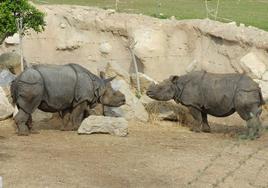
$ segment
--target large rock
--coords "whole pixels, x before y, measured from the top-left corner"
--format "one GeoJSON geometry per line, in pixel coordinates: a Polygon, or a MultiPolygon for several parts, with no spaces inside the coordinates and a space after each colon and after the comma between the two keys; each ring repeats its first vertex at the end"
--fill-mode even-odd
{"type": "Polygon", "coordinates": [[[105,107],[105,109],[104,111],[106,116],[110,116],[123,117],[127,119],[128,120],[138,120],[143,122],[147,122],[148,120],[148,114],[145,109],[145,108],[139,99],[134,95],[126,81],[122,80],[116,80],[112,81],[112,87],[115,88],[119,89],[125,96],[126,98],[126,104],[122,106],[114,108],[115,107],[105,107]]]}
{"type": "Polygon", "coordinates": [[[19,35],[20,34],[16,33],[12,36],[8,37],[5,39],[5,43],[9,45],[16,45],[20,43],[19,35]]]}
{"type": "Polygon", "coordinates": [[[261,89],[263,97],[265,101],[268,101],[268,81],[266,81],[255,79],[254,81],[258,83],[261,89]]]}
{"type": "Polygon", "coordinates": [[[107,63],[105,69],[104,67],[105,74],[106,72],[106,77],[110,77],[115,76],[119,79],[123,79],[124,80],[128,83],[130,83],[130,76],[128,72],[121,67],[123,66],[121,66],[117,63],[113,61],[107,63]]]}
{"type": "Polygon", "coordinates": [[[14,74],[19,74],[21,72],[20,55],[16,53],[10,52],[6,53],[4,53],[0,55],[0,69],[8,69],[14,74]]]}
{"type": "MultiPolygon", "coordinates": [[[[157,82],[155,81],[151,78],[148,76],[144,74],[139,72],[138,75],[140,83],[141,92],[142,92],[146,91],[150,84],[155,83],[157,82]]],[[[134,74],[131,74],[131,83],[137,90],[137,78],[136,74],[132,73],[134,74]]]]}
{"type": "Polygon", "coordinates": [[[83,134],[102,133],[106,133],[117,136],[126,136],[128,133],[128,122],[123,118],[108,117],[100,116],[90,116],[90,117],[85,119],[82,123],[78,130],[78,134],[83,134]]]}
{"type": "Polygon", "coordinates": [[[10,103],[7,97],[5,92],[2,88],[1,86],[0,89],[0,120],[4,120],[7,119],[7,118],[12,116],[14,109],[12,105],[10,103]]]}
{"type": "Polygon", "coordinates": [[[242,66],[243,66],[247,69],[246,72],[248,72],[248,70],[255,76],[255,78],[261,79],[262,77],[262,76],[266,70],[266,65],[252,52],[250,53],[249,53],[243,57],[242,57],[240,61],[241,61],[242,66]]]}
{"type": "Polygon", "coordinates": [[[17,77],[8,70],[6,69],[3,70],[1,71],[0,69],[0,86],[5,87],[10,85],[12,81],[17,77]]]}

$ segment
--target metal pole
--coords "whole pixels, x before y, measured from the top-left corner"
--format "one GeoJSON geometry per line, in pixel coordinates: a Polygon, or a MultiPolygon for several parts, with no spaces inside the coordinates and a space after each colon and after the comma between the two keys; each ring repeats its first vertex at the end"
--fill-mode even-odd
{"type": "Polygon", "coordinates": [[[141,97],[141,89],[140,84],[139,73],[136,59],[135,55],[133,51],[133,49],[135,45],[136,44],[132,45],[128,48],[131,54],[135,70],[136,76],[137,87],[138,97],[141,97]]]}
{"type": "Polygon", "coordinates": [[[219,7],[220,0],[218,0],[215,14],[215,20],[217,20],[218,11],[219,7]]]}
{"type": "Polygon", "coordinates": [[[118,11],[118,4],[119,0],[116,0],[115,5],[115,10],[118,11]]]}
{"type": "Polygon", "coordinates": [[[21,67],[21,71],[25,70],[24,69],[23,56],[23,49],[22,38],[23,30],[22,32],[23,26],[23,19],[21,16],[18,20],[18,24],[19,36],[19,41],[20,45],[19,43],[20,51],[20,57],[21,67]]]}

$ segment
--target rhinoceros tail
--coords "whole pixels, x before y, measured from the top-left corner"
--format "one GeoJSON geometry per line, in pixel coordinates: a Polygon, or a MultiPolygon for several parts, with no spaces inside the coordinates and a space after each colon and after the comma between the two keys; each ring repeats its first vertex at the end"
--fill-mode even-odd
{"type": "Polygon", "coordinates": [[[16,79],[11,82],[10,91],[11,92],[12,104],[15,105],[17,101],[17,79],[16,79]]]}
{"type": "Polygon", "coordinates": [[[260,105],[265,105],[265,103],[267,102],[267,98],[266,101],[264,100],[261,89],[259,89],[260,105]]]}

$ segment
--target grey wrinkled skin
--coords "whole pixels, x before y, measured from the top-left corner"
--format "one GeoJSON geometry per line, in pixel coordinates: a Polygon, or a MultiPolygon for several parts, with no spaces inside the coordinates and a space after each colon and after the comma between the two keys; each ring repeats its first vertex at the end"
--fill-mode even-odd
{"type": "Polygon", "coordinates": [[[208,73],[204,71],[197,71],[181,76],[170,76],[170,78],[165,80],[158,84],[152,84],[148,89],[146,94],[153,99],[163,101],[167,101],[172,99],[181,104],[187,106],[192,116],[198,123],[199,127],[193,126],[192,130],[197,131],[210,132],[210,128],[207,119],[207,114],[218,117],[225,117],[231,115],[236,111],[240,116],[244,120],[247,122],[248,130],[248,136],[252,139],[260,136],[261,126],[259,118],[262,110],[261,107],[264,103],[261,90],[256,82],[246,75],[242,74],[218,74],[208,73]]]}
{"type": "Polygon", "coordinates": [[[63,120],[63,125],[62,130],[77,130],[83,119],[89,116],[89,110],[99,103],[107,106],[118,107],[125,104],[125,96],[119,91],[115,91],[111,86],[111,82],[113,78],[106,79],[100,78],[81,66],[76,64],[69,64],[65,65],[34,65],[23,72],[11,83],[11,94],[14,102],[18,107],[19,111],[14,119],[17,125],[19,135],[27,135],[30,133],[34,133],[31,119],[31,115],[37,108],[46,112],[59,112],[63,120]]]}

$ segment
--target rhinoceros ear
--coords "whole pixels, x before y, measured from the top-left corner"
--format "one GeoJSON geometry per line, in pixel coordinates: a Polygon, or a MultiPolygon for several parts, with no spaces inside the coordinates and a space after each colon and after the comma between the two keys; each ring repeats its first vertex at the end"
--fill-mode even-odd
{"type": "Polygon", "coordinates": [[[100,71],[100,78],[105,79],[105,72],[104,71],[100,71]]]}
{"type": "Polygon", "coordinates": [[[104,80],[105,84],[109,83],[110,82],[117,77],[115,75],[114,77],[110,77],[110,78],[104,80]]]}
{"type": "Polygon", "coordinates": [[[177,83],[176,82],[179,78],[179,76],[175,76],[174,74],[174,76],[170,76],[169,80],[173,83],[177,83]]]}

